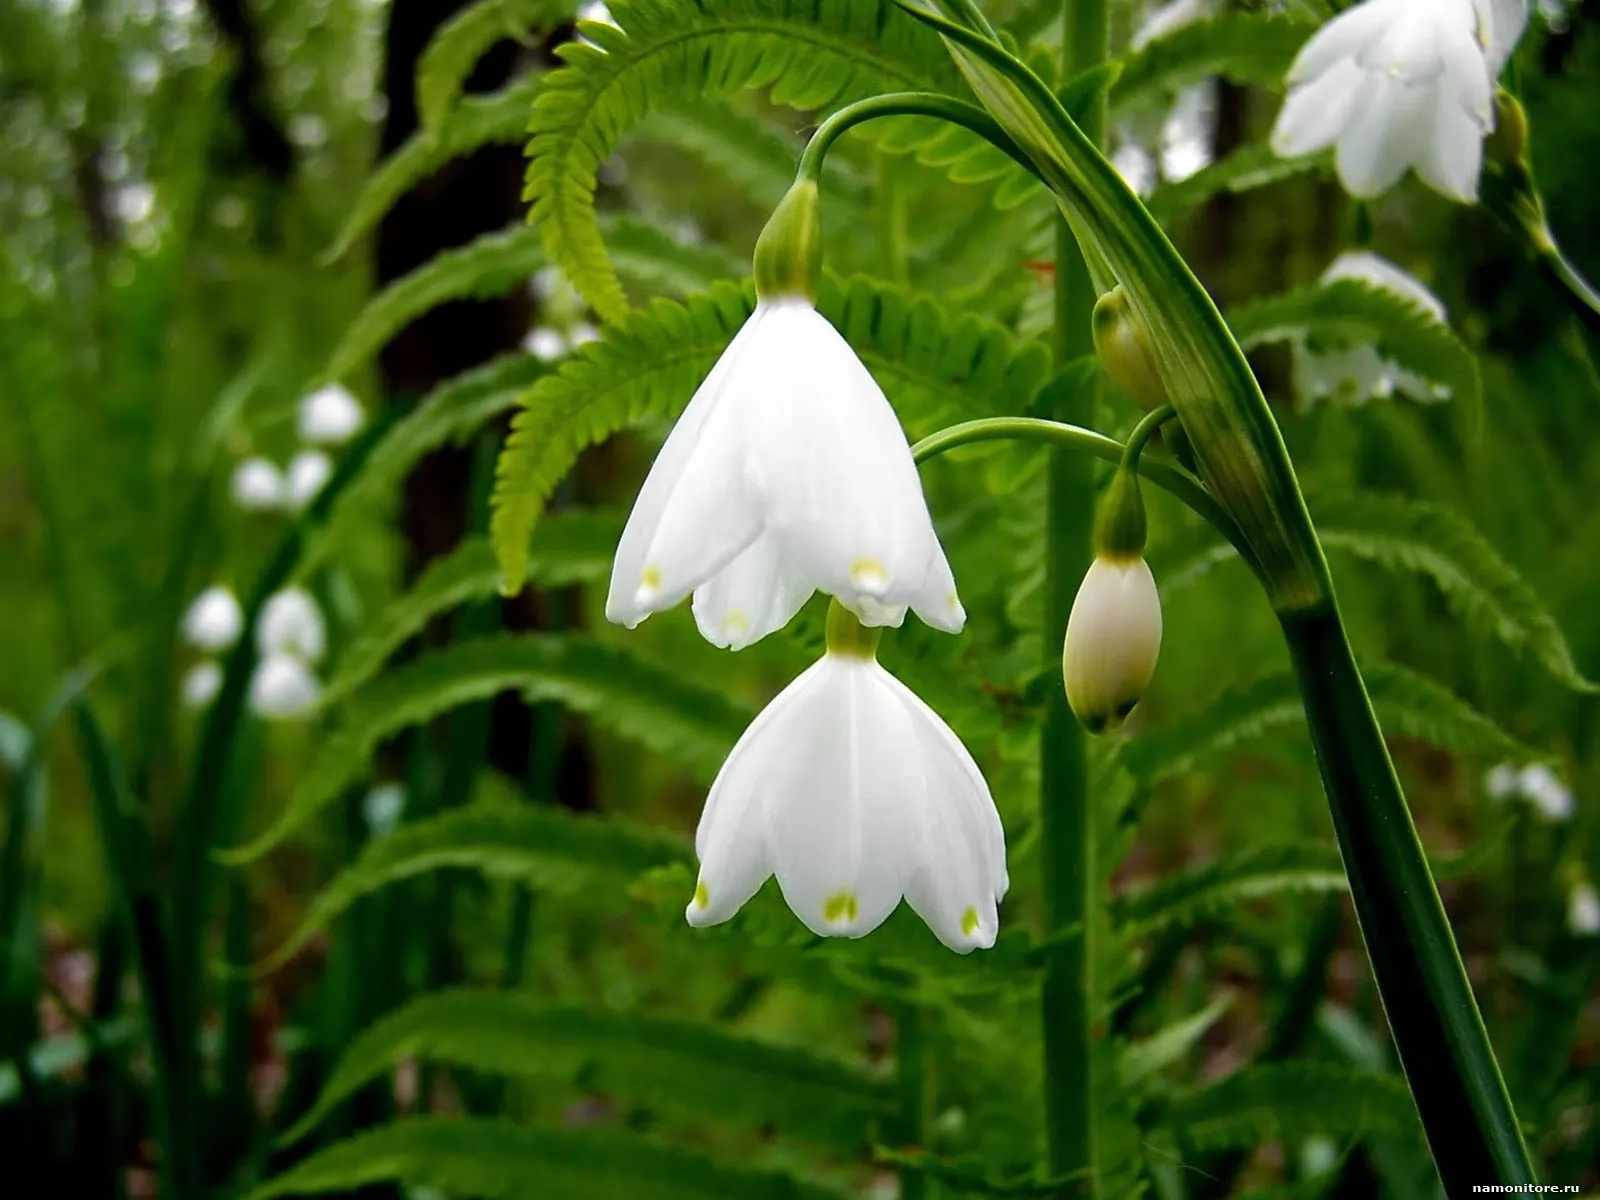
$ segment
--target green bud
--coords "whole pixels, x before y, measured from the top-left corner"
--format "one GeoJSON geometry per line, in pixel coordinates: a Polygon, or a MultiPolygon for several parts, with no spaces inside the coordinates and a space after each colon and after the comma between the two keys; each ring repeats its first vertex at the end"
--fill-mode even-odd
{"type": "Polygon", "coordinates": [[[1100,500],[1096,516],[1094,539],[1097,557],[1118,562],[1125,562],[1142,557],[1147,537],[1147,523],[1138,477],[1135,471],[1123,467],[1118,469],[1109,486],[1100,500]]]}
{"type": "Polygon", "coordinates": [[[881,628],[864,626],[855,615],[835,598],[830,603],[827,617],[825,638],[828,653],[845,655],[867,659],[874,659],[881,636],[881,628]]]}
{"type": "Polygon", "coordinates": [[[1170,401],[1157,369],[1146,333],[1130,306],[1122,287],[1118,285],[1099,299],[1092,314],[1093,338],[1103,369],[1113,385],[1136,404],[1149,412],[1170,401]]]}
{"type": "Polygon", "coordinates": [[[1486,157],[1492,162],[1505,166],[1526,167],[1529,137],[1527,117],[1522,105],[1514,95],[1502,87],[1497,89],[1495,100],[1496,124],[1485,144],[1486,157]]]}
{"type": "Polygon", "coordinates": [[[759,237],[754,251],[753,270],[758,298],[767,299],[802,296],[815,301],[821,268],[820,198],[816,181],[799,178],[781,201],[759,237]]]}

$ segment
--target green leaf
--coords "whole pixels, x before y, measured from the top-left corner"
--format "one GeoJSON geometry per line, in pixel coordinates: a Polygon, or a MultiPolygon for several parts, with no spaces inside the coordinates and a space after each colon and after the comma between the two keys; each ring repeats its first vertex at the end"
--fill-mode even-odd
{"type": "Polygon", "coordinates": [[[1326,844],[1306,842],[1256,848],[1228,855],[1206,865],[1169,875],[1145,891],[1115,898],[1111,906],[1112,919],[1121,937],[1142,937],[1165,928],[1193,924],[1230,907],[1264,896],[1289,891],[1321,891],[1342,889],[1347,886],[1337,849],[1326,844]]]}
{"type": "Polygon", "coordinates": [[[442,253],[393,283],[373,297],[350,324],[323,373],[327,379],[343,378],[365,362],[411,321],[446,301],[500,296],[531,277],[546,262],[536,234],[520,225],[478,237],[466,245],[442,253]]]}
{"type": "Polygon", "coordinates": [[[1326,547],[1356,555],[1385,567],[1416,572],[1431,577],[1450,605],[1470,626],[1492,634],[1512,650],[1535,658],[1558,680],[1574,690],[1591,693],[1600,689],[1578,670],[1562,632],[1538,594],[1462,516],[1442,506],[1397,496],[1367,493],[1315,502],[1319,532],[1326,547]]]}
{"type": "Polygon", "coordinates": [[[416,99],[421,126],[425,129],[438,129],[459,98],[466,80],[484,53],[497,42],[508,38],[525,42],[532,26],[570,20],[576,8],[576,0],[480,0],[459,11],[439,27],[418,62],[416,73],[416,99]]]}
{"type": "Polygon", "coordinates": [[[415,1118],[394,1122],[328,1147],[249,1193],[247,1200],[354,1190],[369,1184],[394,1182],[411,1191],[434,1190],[458,1197],[480,1197],[486,1200],[758,1200],[843,1200],[839,1193],[777,1173],[729,1167],[701,1154],[611,1130],[528,1130],[497,1119],[415,1118]]]}
{"type": "Polygon", "coordinates": [[[1376,345],[1386,359],[1431,381],[1448,386],[1453,397],[1472,404],[1479,400],[1481,385],[1476,357],[1447,325],[1409,298],[1355,279],[1342,279],[1239,306],[1229,314],[1229,325],[1246,348],[1268,341],[1312,339],[1376,345]]]}
{"type": "MultiPolygon", "coordinates": [[[[467,538],[453,552],[430,563],[408,593],[370,619],[338,661],[338,668],[325,690],[325,702],[333,703],[371,678],[399,646],[423,629],[436,616],[467,602],[497,595],[500,579],[499,565],[487,538],[467,538]]],[[[528,582],[553,587],[605,578],[609,572],[613,554],[622,529],[622,517],[609,513],[570,512],[553,515],[541,523],[530,550],[528,582]]]]}
{"type": "Polygon", "coordinates": [[[646,298],[659,295],[684,296],[702,291],[721,280],[741,277],[748,272],[748,262],[713,244],[682,240],[656,223],[633,217],[618,217],[605,220],[602,224],[618,275],[634,283],[646,298]]]}
{"type": "Polygon", "coordinates": [[[342,1056],[314,1105],[284,1140],[297,1140],[326,1118],[338,1104],[403,1059],[418,1058],[496,1074],[570,1080],[582,1072],[585,1090],[610,1093],[666,1116],[746,1126],[773,1126],[778,1134],[818,1139],[853,1149],[865,1144],[872,1122],[892,1119],[898,1111],[898,1096],[892,1081],[805,1051],[728,1033],[709,1025],[643,1014],[554,1007],[526,995],[460,989],[422,997],[370,1027],[342,1056]]]}
{"type": "Polygon", "coordinates": [[[1301,47],[1317,27],[1310,23],[1279,17],[1257,17],[1226,12],[1209,20],[1190,23],[1150,42],[1124,60],[1124,68],[1111,93],[1114,104],[1127,105],[1158,98],[1163,93],[1219,75],[1238,84],[1260,84],[1277,88],[1301,47]]]}
{"type": "Polygon", "coordinates": [[[532,204],[530,218],[542,228],[547,251],[607,323],[623,318],[629,307],[602,239],[595,209],[596,172],[622,136],[653,110],[748,89],[770,90],[772,102],[806,110],[829,108],[885,90],[952,91],[959,81],[938,40],[887,0],[699,0],[691,6],[664,0],[618,0],[610,9],[620,28],[595,24],[585,28],[595,44],[569,43],[558,51],[565,65],[552,74],[536,100],[531,121],[526,195],[532,204]]]}
{"type": "MultiPolygon", "coordinates": [[[[526,545],[548,499],[583,449],[646,417],[676,417],[754,307],[752,288],[723,283],[681,305],[660,300],[605,329],[601,340],[586,346],[526,394],[498,466],[491,533],[507,582],[526,577],[526,545]]],[[[1000,326],[974,315],[950,316],[930,299],[887,284],[857,278],[845,284],[825,276],[818,309],[831,320],[872,371],[913,438],[955,421],[1024,407],[1049,375],[1049,353],[1039,343],[1020,343],[1000,326]]]]}
{"type": "Polygon", "coordinates": [[[1298,1063],[1246,1067],[1218,1083],[1178,1098],[1166,1112],[1163,1122],[1187,1149],[1204,1150],[1251,1147],[1265,1141],[1325,1135],[1341,1138],[1358,1138],[1374,1134],[1416,1136],[1415,1107],[1403,1081],[1398,1077],[1349,1068],[1298,1063]]]}
{"type": "Polygon", "coordinates": [[[1161,184],[1149,198],[1148,206],[1153,215],[1165,223],[1197,207],[1219,193],[1237,194],[1276,183],[1307,171],[1323,169],[1327,165],[1326,156],[1311,156],[1289,159],[1278,157],[1265,141],[1245,145],[1180,181],[1161,184]]]}
{"type": "Polygon", "coordinates": [[[493,94],[467,97],[448,114],[436,128],[419,130],[383,162],[364,184],[345,223],[325,257],[330,261],[344,257],[359,239],[376,226],[400,197],[448,162],[490,144],[520,144],[526,136],[527,114],[543,81],[542,71],[533,71],[493,94]]]}
{"type": "Polygon", "coordinates": [[[397,881],[445,868],[474,870],[490,878],[513,881],[538,891],[568,894],[622,890],[648,870],[693,861],[688,847],[659,833],[599,819],[581,817],[549,805],[515,804],[499,801],[482,801],[403,825],[393,833],[367,843],[357,858],[318,893],[295,932],[258,968],[264,972],[277,969],[358,900],[397,881]]]}
{"type": "Polygon", "coordinates": [[[1128,1044],[1123,1050],[1119,1062],[1119,1076],[1123,1087],[1132,1086],[1180,1061],[1194,1049],[1205,1035],[1232,1006],[1235,998],[1233,993],[1225,993],[1203,1009],[1169,1024],[1150,1036],[1128,1044]]]}
{"type": "Polygon", "coordinates": [[[374,681],[351,697],[338,728],[326,739],[273,826],[248,845],[223,855],[229,862],[247,862],[270,849],[364,777],[371,752],[387,737],[457,707],[514,688],[530,701],[557,701],[616,732],[670,757],[709,780],[754,713],[730,700],[723,690],[695,683],[676,671],[650,663],[625,650],[572,635],[505,635],[450,644],[374,681]]]}

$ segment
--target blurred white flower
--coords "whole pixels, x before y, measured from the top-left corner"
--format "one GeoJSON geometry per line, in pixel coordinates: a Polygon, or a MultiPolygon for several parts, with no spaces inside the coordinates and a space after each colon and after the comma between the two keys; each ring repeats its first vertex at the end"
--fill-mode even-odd
{"type": "Polygon", "coordinates": [[[603,0],[588,0],[581,4],[576,15],[577,19],[616,25],[608,6],[603,0]]]}
{"type": "Polygon", "coordinates": [[[1149,10],[1146,17],[1134,33],[1131,40],[1132,50],[1141,49],[1150,42],[1173,33],[1178,29],[1209,16],[1216,5],[1214,0],[1172,0],[1149,10]]]}
{"type": "Polygon", "coordinates": [[[327,455],[318,450],[302,450],[291,460],[287,474],[287,496],[289,507],[296,509],[304,507],[321,491],[333,473],[333,464],[327,455]]]}
{"type": "Polygon", "coordinates": [[[1447,321],[1447,310],[1441,301],[1417,278],[1381,256],[1367,251],[1353,251],[1340,254],[1323,273],[1320,281],[1325,284],[1344,279],[1354,279],[1405,297],[1443,323],[1447,321]]]}
{"type": "Polygon", "coordinates": [[[1132,191],[1141,198],[1147,198],[1154,189],[1159,174],[1155,157],[1138,142],[1129,137],[1118,142],[1111,157],[1111,163],[1132,191]]]}
{"type": "Polygon", "coordinates": [[[1592,883],[1582,882],[1572,887],[1569,893],[1567,918],[1570,930],[1576,935],[1589,937],[1600,936],[1600,895],[1592,883]]]}
{"type": "Polygon", "coordinates": [[[336,383],[321,388],[302,399],[298,412],[298,434],[303,441],[313,444],[342,444],[355,434],[364,422],[364,413],[358,400],[348,389],[336,383]]]}
{"type": "Polygon", "coordinates": [[[573,326],[568,333],[567,338],[569,346],[574,349],[593,342],[599,340],[600,335],[593,325],[586,323],[580,323],[573,326]]]}
{"type": "Polygon", "coordinates": [[[295,655],[280,652],[266,654],[256,667],[250,683],[249,702],[253,711],[266,718],[295,718],[309,713],[318,703],[321,693],[320,683],[310,669],[295,655]]]}
{"type": "Polygon", "coordinates": [[[1485,790],[1492,799],[1500,800],[1508,798],[1517,790],[1518,771],[1511,763],[1500,763],[1490,770],[1485,777],[1484,784],[1485,790]]]}
{"type": "Polygon", "coordinates": [[[280,510],[286,502],[287,484],[282,472],[275,464],[263,458],[253,457],[240,463],[232,476],[232,493],[235,501],[241,508],[252,511],[280,510]]]}
{"type": "Polygon", "coordinates": [[[363,799],[363,815],[372,836],[381,837],[391,832],[397,827],[405,807],[405,790],[399,783],[389,782],[374,787],[363,799]]]}
{"type": "Polygon", "coordinates": [[[1563,822],[1571,819],[1575,812],[1574,800],[1571,792],[1548,765],[1536,763],[1524,767],[1518,775],[1518,791],[1547,819],[1556,822],[1563,822]]]}
{"type": "Polygon", "coordinates": [[[1165,179],[1175,182],[1188,178],[1213,162],[1218,90],[1215,80],[1207,80],[1180,90],[1162,128],[1161,171],[1165,179]]]}
{"type": "Polygon", "coordinates": [[[324,621],[316,603],[309,593],[297,586],[279,591],[268,598],[261,611],[257,627],[258,650],[263,659],[276,655],[290,655],[313,665],[324,655],[326,637],[324,621]]]}
{"type": "Polygon", "coordinates": [[[223,670],[216,661],[204,660],[191,667],[182,680],[180,690],[182,702],[186,707],[197,708],[209,704],[220,690],[223,680],[223,670]]]}
{"type": "Polygon", "coordinates": [[[531,330],[524,340],[523,346],[526,351],[542,362],[552,362],[564,356],[568,349],[566,337],[554,328],[541,326],[531,330]]]}
{"type": "Polygon", "coordinates": [[[191,605],[184,617],[182,628],[184,636],[189,643],[199,649],[215,652],[227,649],[238,639],[243,627],[243,613],[239,603],[230,589],[222,585],[214,585],[201,593],[191,605]]]}

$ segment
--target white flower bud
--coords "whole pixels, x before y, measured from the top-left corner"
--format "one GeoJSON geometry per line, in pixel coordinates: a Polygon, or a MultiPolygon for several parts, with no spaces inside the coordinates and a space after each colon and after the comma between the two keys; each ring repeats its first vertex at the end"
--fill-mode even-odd
{"type": "Polygon", "coordinates": [[[251,511],[268,511],[282,508],[286,501],[287,485],[282,472],[275,464],[263,458],[257,457],[245,460],[237,467],[232,478],[232,493],[235,501],[241,508],[251,511]]]}
{"type": "Polygon", "coordinates": [[[181,700],[186,707],[198,708],[209,704],[220,690],[223,680],[223,673],[219,664],[209,659],[196,664],[185,674],[180,687],[181,700]]]}
{"type": "Polygon", "coordinates": [[[314,444],[341,444],[354,435],[364,423],[364,413],[358,400],[348,389],[338,384],[330,384],[307,396],[301,402],[298,414],[298,433],[303,441],[314,444]]]}
{"type": "Polygon", "coordinates": [[[291,654],[275,653],[266,656],[258,665],[251,679],[249,702],[253,711],[265,718],[293,718],[305,715],[317,705],[321,694],[320,683],[307,666],[291,654]]]}
{"type": "Polygon", "coordinates": [[[322,616],[313,598],[301,588],[288,588],[276,593],[267,600],[262,609],[257,626],[257,646],[263,659],[280,654],[288,654],[310,664],[320,660],[325,650],[326,634],[322,616]]]}
{"type": "Polygon", "coordinates": [[[333,464],[326,454],[316,450],[305,450],[296,455],[289,465],[287,476],[287,497],[290,508],[299,509],[309,504],[327,483],[333,472],[333,464]]]}
{"type": "Polygon", "coordinates": [[[237,599],[226,586],[216,585],[205,590],[191,605],[183,620],[183,635],[190,644],[201,650],[216,652],[229,648],[239,637],[243,627],[243,614],[237,599]]]}
{"type": "Polygon", "coordinates": [[[1069,618],[1063,652],[1063,673],[1068,703],[1081,723],[1092,733],[1099,734],[1119,727],[1143,696],[1156,668],[1162,633],[1162,616],[1158,591],[1148,565],[1142,557],[1122,558],[1096,557],[1080,586],[1069,618]]]}

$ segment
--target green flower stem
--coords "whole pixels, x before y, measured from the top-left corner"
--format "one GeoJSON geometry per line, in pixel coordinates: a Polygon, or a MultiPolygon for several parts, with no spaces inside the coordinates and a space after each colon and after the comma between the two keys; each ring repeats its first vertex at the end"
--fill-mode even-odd
{"type": "Polygon", "coordinates": [[[1600,294],[1571,263],[1545,229],[1542,244],[1535,244],[1536,259],[1542,275],[1558,290],[1574,314],[1593,338],[1600,339],[1600,294]]]}
{"type": "Polygon", "coordinates": [[[1137,472],[1139,468],[1140,458],[1148,441],[1161,426],[1176,416],[1176,410],[1170,405],[1162,405],[1145,416],[1135,427],[1129,436],[1120,465],[1125,469],[1137,472]]]}
{"type": "Polygon", "coordinates": [[[938,93],[924,92],[903,92],[875,96],[845,106],[825,119],[813,134],[802,154],[796,178],[820,183],[823,163],[828,152],[841,135],[866,121],[893,116],[926,116],[945,120],[967,129],[1006,154],[1036,177],[1041,178],[1034,164],[987,112],[979,106],[938,93]]]}

